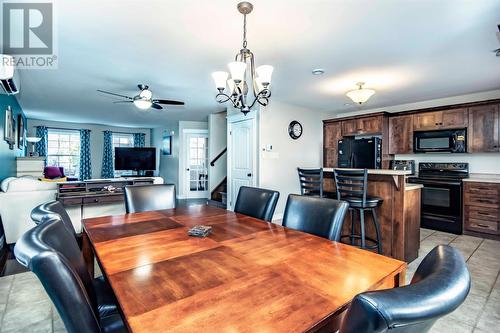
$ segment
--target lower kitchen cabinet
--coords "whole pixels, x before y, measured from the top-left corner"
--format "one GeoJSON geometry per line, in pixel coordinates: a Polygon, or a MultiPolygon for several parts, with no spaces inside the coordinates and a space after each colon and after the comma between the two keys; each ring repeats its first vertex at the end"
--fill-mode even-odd
{"type": "Polygon", "coordinates": [[[464,229],[466,233],[470,233],[475,235],[479,234],[488,235],[494,235],[495,237],[500,239],[500,183],[478,182],[464,182],[464,229]]]}

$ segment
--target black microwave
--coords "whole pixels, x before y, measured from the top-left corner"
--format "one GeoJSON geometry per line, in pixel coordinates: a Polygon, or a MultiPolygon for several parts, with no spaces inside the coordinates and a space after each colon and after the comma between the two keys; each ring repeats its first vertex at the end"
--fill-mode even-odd
{"type": "Polygon", "coordinates": [[[413,139],[414,149],[414,153],[438,152],[463,153],[467,153],[467,133],[466,129],[455,129],[453,130],[442,130],[414,132],[413,139]]]}

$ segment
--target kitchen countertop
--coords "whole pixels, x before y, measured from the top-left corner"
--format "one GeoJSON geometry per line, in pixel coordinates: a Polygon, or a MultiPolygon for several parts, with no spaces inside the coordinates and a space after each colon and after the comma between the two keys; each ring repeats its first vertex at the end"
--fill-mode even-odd
{"type": "Polygon", "coordinates": [[[407,191],[419,189],[423,188],[423,185],[421,184],[414,184],[406,183],[405,186],[405,191],[407,191]]]}
{"type": "Polygon", "coordinates": [[[500,174],[477,174],[471,173],[468,178],[463,179],[464,182],[483,182],[496,183],[500,183],[500,174]]]}
{"type": "MultiPolygon", "coordinates": [[[[402,175],[404,176],[411,175],[411,171],[409,170],[402,170],[382,169],[368,169],[368,174],[379,175],[385,175],[398,176],[402,175]]],[[[325,172],[332,172],[336,169],[343,170],[358,170],[360,169],[343,168],[323,168],[324,173],[325,172]]]]}

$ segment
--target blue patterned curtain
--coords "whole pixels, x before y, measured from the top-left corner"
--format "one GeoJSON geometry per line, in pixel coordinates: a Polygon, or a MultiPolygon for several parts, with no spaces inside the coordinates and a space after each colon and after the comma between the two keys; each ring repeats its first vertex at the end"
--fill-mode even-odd
{"type": "Polygon", "coordinates": [[[79,180],[83,181],[92,178],[91,164],[90,141],[90,130],[86,129],[80,129],[80,155],[79,176],[79,180]]]}
{"type": "Polygon", "coordinates": [[[112,131],[104,131],[104,139],[103,156],[102,165],[101,178],[113,178],[114,176],[113,154],[112,137],[112,131]]]}
{"type": "Polygon", "coordinates": [[[135,133],[133,134],[134,142],[134,147],[145,147],[145,134],[143,133],[135,133]]]}
{"type": "MultiPolygon", "coordinates": [[[[41,139],[35,146],[35,151],[42,157],[47,156],[47,152],[48,148],[47,146],[48,140],[48,130],[46,126],[37,126],[36,129],[36,137],[42,138],[41,139]]],[[[45,164],[47,164],[47,162],[45,159],[45,164]]]]}

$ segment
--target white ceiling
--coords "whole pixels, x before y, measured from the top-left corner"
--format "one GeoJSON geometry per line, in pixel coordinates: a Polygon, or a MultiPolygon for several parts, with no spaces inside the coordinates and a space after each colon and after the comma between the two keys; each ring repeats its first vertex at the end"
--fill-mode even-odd
{"type": "MultiPolygon", "coordinates": [[[[252,0],[255,9],[248,19],[248,46],[256,55],[257,64],[272,64],[275,68],[272,87],[274,99],[320,111],[346,112],[357,107],[343,105],[350,102],[344,94],[361,80],[377,91],[364,108],[380,107],[500,88],[500,60],[490,51],[499,47],[495,34],[500,20],[500,0],[376,0],[252,0]],[[324,67],[326,74],[319,77],[311,75],[311,69],[324,67]]],[[[57,70],[20,70],[21,92],[18,98],[28,117],[55,120],[145,127],[155,127],[172,120],[204,120],[208,114],[225,109],[214,101],[215,90],[210,73],[224,68],[241,46],[242,17],[236,10],[237,1],[223,0],[154,0],[95,0],[79,1],[55,0],[59,65],[57,70]],[[169,107],[163,111],[141,112],[132,105],[110,103],[115,99],[99,94],[96,88],[132,95],[137,92],[136,83],[148,83],[156,97],[186,101],[185,107],[169,107]]]]}

